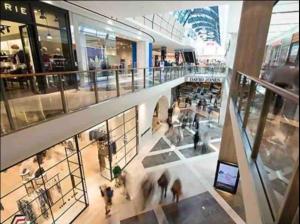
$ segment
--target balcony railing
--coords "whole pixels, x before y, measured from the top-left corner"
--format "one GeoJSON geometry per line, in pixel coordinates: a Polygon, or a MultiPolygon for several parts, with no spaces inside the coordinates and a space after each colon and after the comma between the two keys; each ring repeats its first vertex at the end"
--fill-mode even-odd
{"type": "Polygon", "coordinates": [[[213,74],[221,72],[225,72],[225,67],[220,67],[177,66],[158,68],[157,67],[147,68],[98,70],[80,71],[57,72],[47,73],[23,74],[1,74],[1,136],[12,132],[64,114],[73,112],[104,101],[143,89],[152,87],[184,76],[198,73],[205,74],[213,74]]]}
{"type": "Polygon", "coordinates": [[[295,190],[293,183],[299,183],[298,175],[299,171],[299,95],[297,95],[296,90],[287,90],[264,81],[238,72],[232,79],[231,94],[243,133],[246,137],[245,144],[252,150],[250,153],[253,160],[254,160],[260,176],[274,221],[275,223],[293,223],[286,220],[282,222],[282,218],[286,211],[287,203],[289,203],[291,191],[295,190]]]}

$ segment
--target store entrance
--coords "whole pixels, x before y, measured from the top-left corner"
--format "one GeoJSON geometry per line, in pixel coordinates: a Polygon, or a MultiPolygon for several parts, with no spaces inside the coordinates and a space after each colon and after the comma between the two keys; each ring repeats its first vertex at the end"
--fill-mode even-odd
{"type": "MultiPolygon", "coordinates": [[[[29,33],[30,31],[28,25],[20,23],[3,20],[2,19],[0,28],[1,36],[1,51],[0,64],[1,74],[21,74],[34,73],[35,71],[34,61],[32,55],[32,48],[30,42],[30,37],[29,33]]],[[[6,90],[13,90],[15,85],[19,85],[22,89],[26,88],[30,89],[35,92],[36,91],[35,86],[32,79],[25,77],[21,77],[14,79],[5,79],[4,83],[6,90]]]]}
{"type": "Polygon", "coordinates": [[[167,97],[163,96],[162,96],[157,103],[154,110],[152,121],[152,132],[153,134],[157,131],[159,130],[163,123],[166,123],[168,118],[168,105],[169,105],[167,97]]]}

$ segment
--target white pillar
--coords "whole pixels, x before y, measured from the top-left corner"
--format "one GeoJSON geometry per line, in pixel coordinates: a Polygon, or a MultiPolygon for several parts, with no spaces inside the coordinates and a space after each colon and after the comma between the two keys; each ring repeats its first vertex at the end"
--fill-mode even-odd
{"type": "Polygon", "coordinates": [[[140,41],[138,42],[137,43],[137,68],[144,68],[149,67],[149,42],[144,41],[140,41]]]}

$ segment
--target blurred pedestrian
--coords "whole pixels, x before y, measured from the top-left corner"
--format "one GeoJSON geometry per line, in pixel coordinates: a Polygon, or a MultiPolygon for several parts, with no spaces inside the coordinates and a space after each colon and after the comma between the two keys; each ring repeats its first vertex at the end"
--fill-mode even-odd
{"type": "Polygon", "coordinates": [[[143,211],[146,208],[147,204],[151,199],[154,191],[154,182],[152,178],[153,177],[146,177],[143,181],[141,185],[143,200],[143,211]]]}
{"type": "Polygon", "coordinates": [[[194,145],[194,150],[198,149],[197,148],[198,143],[200,139],[199,133],[200,132],[196,131],[193,137],[194,145]]]}
{"type": "Polygon", "coordinates": [[[193,126],[195,127],[197,122],[199,121],[199,117],[198,113],[195,113],[193,121],[193,126]]]}
{"type": "Polygon", "coordinates": [[[176,198],[176,203],[180,202],[179,201],[179,198],[182,194],[182,187],[180,179],[176,179],[173,184],[171,190],[171,191],[173,195],[173,202],[176,198]]]}
{"type": "Polygon", "coordinates": [[[119,187],[121,186],[121,182],[120,177],[122,172],[122,168],[121,170],[120,165],[119,167],[118,165],[114,167],[113,170],[114,177],[115,181],[115,187],[119,187]]]}
{"type": "Polygon", "coordinates": [[[164,171],[162,175],[160,177],[157,182],[159,186],[161,189],[161,200],[163,200],[163,198],[166,198],[168,185],[169,185],[170,177],[168,171],[166,171],[168,170],[164,171]]]}
{"type": "Polygon", "coordinates": [[[129,181],[128,182],[129,177],[128,179],[128,174],[125,170],[121,173],[120,177],[123,187],[123,194],[125,195],[126,199],[131,200],[131,199],[128,188],[129,187],[128,183],[129,181]]]}
{"type": "Polygon", "coordinates": [[[105,215],[109,215],[109,214],[111,210],[113,194],[113,189],[112,191],[111,187],[107,187],[105,184],[104,186],[100,187],[102,186],[99,187],[101,194],[102,198],[103,197],[105,205],[105,215]]]}

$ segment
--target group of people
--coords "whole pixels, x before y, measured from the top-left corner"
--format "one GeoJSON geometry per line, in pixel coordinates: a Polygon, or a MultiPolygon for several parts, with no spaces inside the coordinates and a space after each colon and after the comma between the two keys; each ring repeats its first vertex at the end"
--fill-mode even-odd
{"type": "MultiPolygon", "coordinates": [[[[150,176],[147,176],[143,181],[141,185],[142,192],[143,198],[143,209],[145,209],[147,205],[151,200],[154,194],[156,184],[154,179],[150,176]]],[[[167,192],[170,184],[171,178],[170,174],[169,174],[168,170],[167,170],[162,173],[162,174],[157,181],[157,185],[160,189],[161,190],[160,201],[163,201],[167,196],[167,192]]],[[[181,182],[179,178],[176,178],[171,186],[170,190],[172,194],[173,198],[173,201],[179,202],[179,199],[182,194],[182,186],[181,182]]]]}
{"type": "MultiPolygon", "coordinates": [[[[131,200],[128,189],[128,174],[125,170],[121,171],[123,170],[118,166],[116,166],[113,170],[114,177],[115,181],[115,187],[118,188],[123,186],[123,194],[124,194],[126,199],[131,200]]],[[[109,186],[104,185],[99,187],[101,194],[102,198],[103,197],[105,205],[105,215],[110,215],[112,203],[112,199],[114,195],[114,190],[109,186]]]]}

